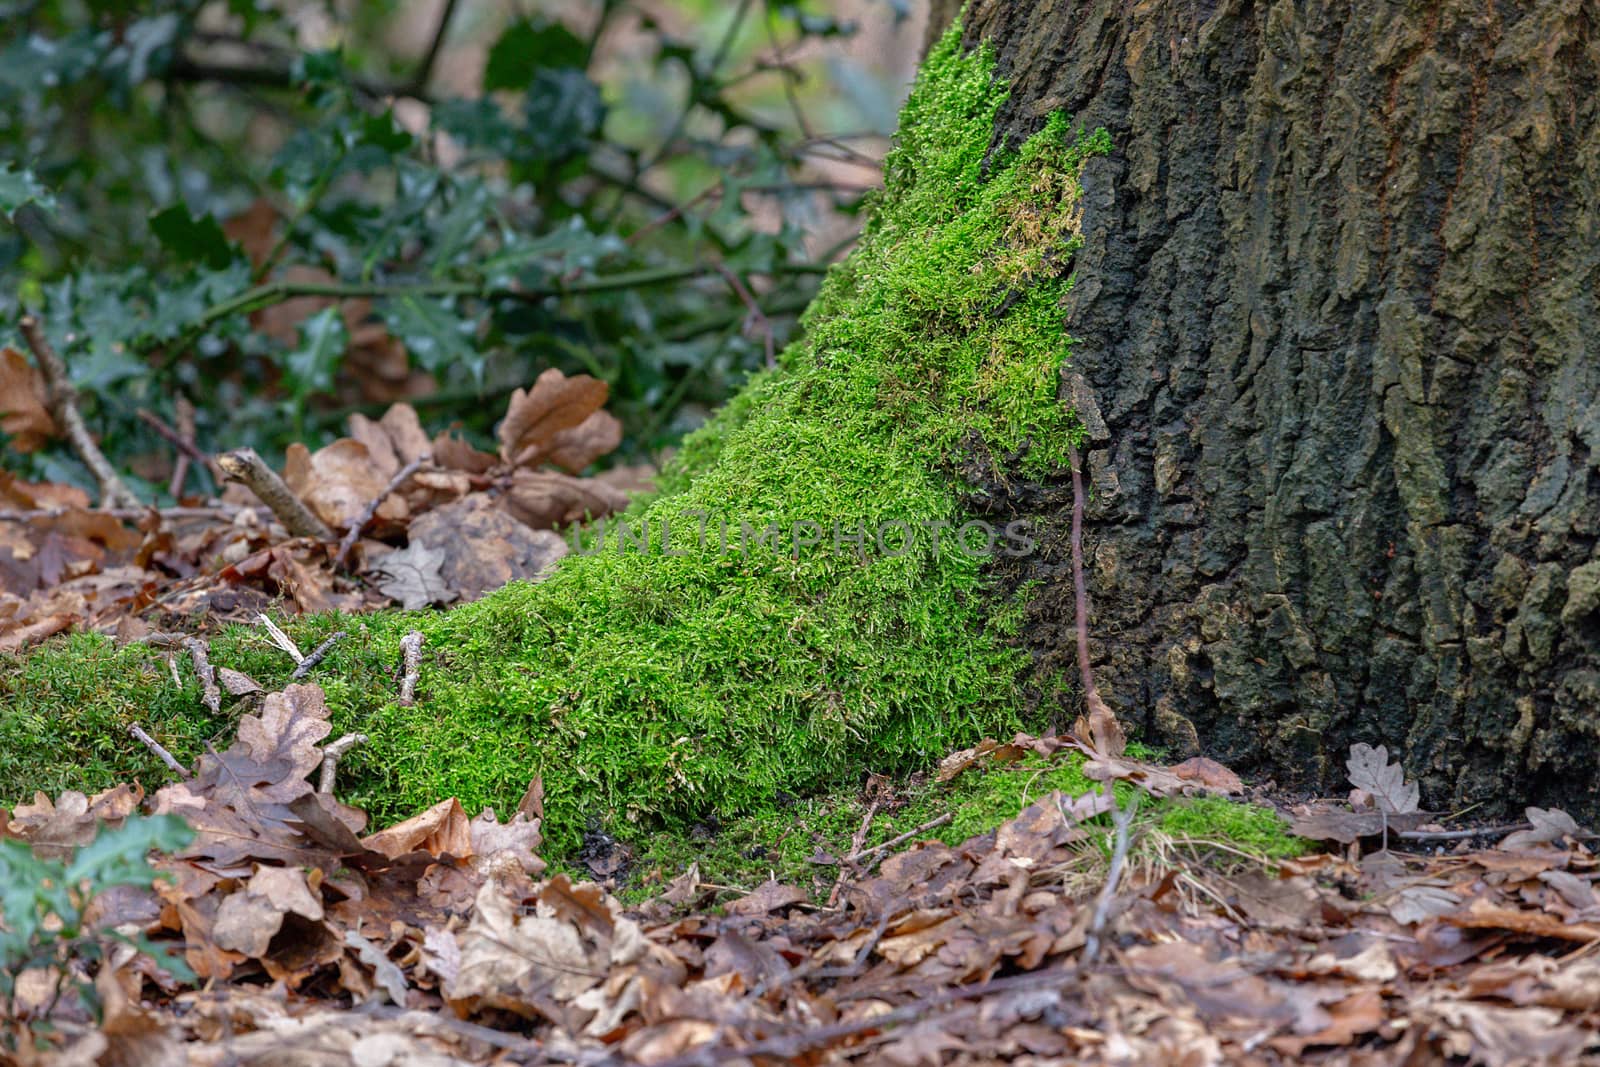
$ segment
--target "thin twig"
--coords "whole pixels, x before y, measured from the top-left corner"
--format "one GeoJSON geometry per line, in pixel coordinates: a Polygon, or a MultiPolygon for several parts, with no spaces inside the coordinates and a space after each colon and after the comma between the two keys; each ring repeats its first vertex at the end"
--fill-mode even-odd
{"type": "Polygon", "coordinates": [[[420,631],[412,630],[401,639],[400,644],[403,655],[403,675],[400,688],[399,706],[408,707],[415,705],[415,693],[420,671],[420,653],[425,637],[420,631]]]}
{"type": "Polygon", "coordinates": [[[430,43],[408,85],[406,95],[413,95],[425,93],[434,67],[448,33],[453,16],[457,6],[457,0],[445,0],[444,6],[430,43]]]}
{"type": "Polygon", "coordinates": [[[46,382],[48,405],[53,419],[62,429],[70,444],[94,476],[99,488],[101,508],[138,508],[142,502],[122,481],[93,438],[78,408],[78,396],[63,361],[50,344],[38,319],[27,314],[19,322],[20,330],[38,362],[46,382]]]}
{"type": "Polygon", "coordinates": [[[280,476],[269,467],[252,448],[243,448],[219,455],[216,460],[228,479],[242,483],[268,507],[293,537],[308,537],[321,541],[333,541],[333,531],[319,518],[289,489],[280,476]]]}
{"type": "MultiPolygon", "coordinates": [[[[175,400],[175,413],[178,423],[177,430],[182,440],[192,444],[196,433],[195,410],[192,404],[184,397],[180,395],[175,400]]],[[[180,446],[178,453],[174,461],[173,470],[169,484],[169,495],[175,500],[181,500],[183,487],[191,466],[192,456],[180,446]]]]}
{"type": "Polygon", "coordinates": [[[319,780],[318,791],[324,794],[332,794],[338,762],[349,749],[368,742],[369,738],[365,734],[354,733],[344,735],[324,748],[319,780]]]}
{"type": "MultiPolygon", "coordinates": [[[[181,456],[202,465],[220,481],[225,476],[215,459],[200,448],[193,439],[192,431],[186,433],[169,425],[156,414],[144,408],[136,410],[136,416],[160,436],[178,450],[181,456]]],[[[188,421],[192,422],[193,414],[190,405],[188,421]]],[[[180,407],[179,417],[183,420],[183,409],[180,407]]]]}
{"type": "Polygon", "coordinates": [[[204,641],[191,637],[184,640],[184,646],[189,652],[194,667],[202,686],[202,701],[213,714],[220,714],[221,692],[216,680],[215,670],[209,661],[207,647],[204,641]]]}
{"type": "MultiPolygon", "coordinates": [[[[204,518],[232,518],[243,512],[251,509],[229,506],[219,507],[122,508],[104,509],[98,513],[117,519],[135,521],[153,513],[164,519],[204,518]]],[[[60,518],[80,509],[66,507],[0,510],[0,522],[27,522],[60,518]]]]}
{"type": "Polygon", "coordinates": [[[1446,831],[1429,831],[1413,830],[1395,831],[1395,836],[1402,840],[1417,841],[1435,841],[1439,842],[1470,839],[1479,837],[1498,836],[1531,829],[1533,824],[1526,822],[1462,830],[1446,831]]]}
{"type": "Polygon", "coordinates": [[[1079,975],[1076,965],[1039,970],[946,989],[907,1005],[877,1014],[867,1013],[847,1021],[825,1025],[809,1024],[785,1034],[739,1045],[702,1045],[688,1052],[658,1062],[656,1067],[694,1067],[731,1060],[750,1062],[765,1059],[784,1061],[799,1060],[804,1052],[834,1044],[846,1038],[874,1030],[885,1030],[924,1018],[937,1009],[951,1004],[984,998],[990,994],[1040,988],[1065,987],[1079,975]]]}
{"type": "Polygon", "coordinates": [[[137,724],[131,724],[128,729],[129,734],[144,745],[148,749],[181,779],[186,780],[190,778],[190,772],[174,758],[170,752],[137,724]]]}
{"type": "Polygon", "coordinates": [[[871,866],[881,855],[927,831],[949,823],[953,821],[953,813],[948,812],[942,815],[863,852],[857,859],[858,866],[865,868],[871,866]]]}
{"type": "Polygon", "coordinates": [[[1141,795],[1135,791],[1126,807],[1116,806],[1112,783],[1108,781],[1103,785],[1107,796],[1113,803],[1112,817],[1115,830],[1113,854],[1105,882],[1100,891],[1093,914],[1086,933],[1082,958],[1085,965],[1096,963],[1102,944],[1102,938],[1127,860],[1131,839],[1131,828],[1141,795]]]}
{"type": "Polygon", "coordinates": [[[850,851],[843,859],[835,882],[826,901],[828,907],[835,906],[848,873],[855,870],[873,821],[880,805],[880,801],[874,798],[852,838],[850,851]]]}
{"type": "Polygon", "coordinates": [[[364,529],[373,519],[384,500],[397,491],[427,463],[431,462],[431,454],[425,453],[410,461],[393,476],[383,490],[371,499],[352,523],[344,535],[332,564],[336,570],[342,568],[364,529]]]}
{"type": "Polygon", "coordinates": [[[1073,509],[1071,527],[1071,557],[1075,603],[1075,615],[1078,662],[1085,703],[1090,705],[1092,710],[1095,703],[1103,704],[1095,683],[1090,658],[1088,620],[1088,594],[1083,565],[1083,528],[1085,505],[1085,495],[1079,455],[1076,445],[1069,436],[1067,443],[1073,490],[1073,509]]]}
{"type": "Polygon", "coordinates": [[[325,659],[339,640],[346,636],[346,631],[335,631],[300,661],[290,676],[290,681],[298,681],[308,674],[325,659]]]}
{"type": "Polygon", "coordinates": [[[718,263],[717,270],[727,280],[737,296],[747,309],[747,324],[761,330],[764,338],[765,364],[768,369],[776,367],[775,342],[772,327],[752,293],[733,271],[718,263]]]}

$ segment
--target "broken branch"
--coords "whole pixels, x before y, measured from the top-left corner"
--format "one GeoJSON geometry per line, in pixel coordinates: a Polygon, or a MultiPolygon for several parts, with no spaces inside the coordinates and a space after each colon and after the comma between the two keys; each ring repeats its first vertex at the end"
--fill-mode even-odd
{"type": "Polygon", "coordinates": [[[20,331],[37,360],[45,379],[48,405],[52,417],[63,429],[70,444],[94,476],[99,488],[101,508],[139,508],[142,502],[121,480],[93,438],[78,408],[78,395],[70,380],[65,364],[50,344],[38,319],[27,314],[19,322],[20,331]]]}
{"type": "Polygon", "coordinates": [[[415,702],[415,690],[418,682],[420,670],[420,653],[424,639],[423,633],[414,630],[407,633],[400,641],[403,657],[403,675],[400,689],[399,704],[403,707],[413,706],[415,702]]]}
{"type": "Polygon", "coordinates": [[[349,749],[368,742],[369,738],[365,734],[353,733],[342,736],[325,747],[320,772],[318,791],[324,794],[332,794],[338,762],[349,749]]]}
{"type": "Polygon", "coordinates": [[[383,490],[369,501],[345,533],[333,561],[334,569],[342,568],[364,528],[371,522],[382,503],[431,460],[431,456],[425,453],[411,460],[393,476],[383,490]]]}
{"type": "Polygon", "coordinates": [[[157,758],[180,778],[185,780],[189,779],[190,775],[187,769],[175,759],[170,752],[137,724],[131,724],[128,729],[129,734],[151,751],[157,758]]]}
{"type": "Polygon", "coordinates": [[[300,661],[290,676],[290,681],[299,681],[324,660],[339,640],[347,635],[345,631],[335,631],[300,661]]]}
{"type": "Polygon", "coordinates": [[[292,536],[312,538],[321,541],[333,541],[333,531],[311,512],[301,500],[293,494],[281,477],[267,465],[252,448],[242,448],[218,455],[215,460],[228,479],[243,484],[270,509],[292,536]]]}
{"type": "Polygon", "coordinates": [[[215,671],[208,658],[208,650],[205,643],[191,636],[184,641],[184,646],[190,654],[191,659],[202,686],[202,701],[213,714],[220,714],[221,692],[216,679],[215,671]]]}
{"type": "Polygon", "coordinates": [[[949,823],[953,820],[953,813],[948,812],[942,815],[863,852],[857,858],[857,863],[864,868],[876,862],[881,855],[927,831],[949,823]]]}
{"type": "Polygon", "coordinates": [[[1125,868],[1131,841],[1131,829],[1140,794],[1134,792],[1126,807],[1116,805],[1112,783],[1108,781],[1104,784],[1105,796],[1113,803],[1112,816],[1115,831],[1113,853],[1105,882],[1101,889],[1085,937],[1083,960],[1085,964],[1092,964],[1097,960],[1102,943],[1103,933],[1109,921],[1111,909],[1125,868]]]}

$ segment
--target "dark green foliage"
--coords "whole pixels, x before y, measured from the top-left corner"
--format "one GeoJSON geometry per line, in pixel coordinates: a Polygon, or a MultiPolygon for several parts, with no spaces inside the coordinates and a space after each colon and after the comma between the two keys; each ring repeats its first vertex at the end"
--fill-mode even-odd
{"type": "MultiPolygon", "coordinates": [[[[27,844],[14,838],[0,839],[0,999],[8,1021],[18,1018],[14,1001],[18,976],[32,968],[57,967],[63,987],[72,989],[92,1009],[99,1004],[92,984],[80,978],[82,970],[68,965],[73,960],[91,964],[102,959],[115,942],[132,943],[172,975],[192,981],[195,977],[179,956],[140,937],[132,940],[110,929],[86,928],[84,921],[87,909],[98,895],[117,886],[149,887],[156,876],[146,858],[150,851],[174,852],[186,846],[195,835],[179,817],[171,815],[148,817],[132,815],[117,829],[102,829],[92,842],[77,849],[71,859],[40,859],[27,844]]],[[[0,1049],[12,1035],[0,1034],[0,1049]]]]}
{"type": "MultiPolygon", "coordinates": [[[[749,109],[763,84],[777,94],[784,75],[756,64],[769,32],[787,44],[838,32],[795,8],[741,6],[716,51],[692,48],[659,30],[642,63],[607,62],[607,33],[637,37],[630,4],[612,0],[573,6],[570,24],[534,17],[511,20],[493,43],[478,99],[439,94],[416,59],[392,56],[381,45],[398,5],[380,1],[334,15],[343,44],[334,51],[300,51],[284,13],[271,5],[237,5],[223,31],[191,0],[165,0],[132,8],[78,0],[38,0],[9,6],[0,18],[0,342],[22,347],[12,328],[22,309],[37,311],[84,393],[85,412],[116,466],[166,448],[135,415],[144,406],[167,416],[180,393],[196,403],[202,447],[253,446],[269,457],[293,439],[315,445],[337,433],[362,396],[346,355],[354,331],[335,310],[302,325],[299,340],[262,330],[249,316],[298,295],[372,299],[371,316],[404,344],[413,367],[432,374],[441,391],[417,402],[430,426],[460,419],[482,441],[508,394],[550,365],[603,377],[629,433],[622,455],[670,443],[765,361],[766,340],[745,329],[750,312],[727,278],[757,292],[780,346],[815,287],[818,267],[803,250],[798,208],[853,207],[853,194],[795,183],[805,150],[795,116],[776,121],[749,109]],[[227,238],[220,223],[264,199],[280,217],[278,232],[248,248],[227,238]],[[397,110],[426,103],[426,128],[403,127],[397,110]],[[756,215],[785,219],[775,231],[756,215]]],[[[93,485],[68,450],[3,459],[12,473],[93,485]]],[[[134,482],[141,495],[160,504],[161,488],[134,482]]]]}

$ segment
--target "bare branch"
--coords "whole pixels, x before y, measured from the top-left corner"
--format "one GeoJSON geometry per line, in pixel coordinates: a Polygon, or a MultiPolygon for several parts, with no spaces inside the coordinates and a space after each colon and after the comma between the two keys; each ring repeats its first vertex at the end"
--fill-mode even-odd
{"type": "Polygon", "coordinates": [[[318,791],[324,794],[332,794],[338,762],[349,749],[368,742],[369,738],[365,734],[354,733],[344,735],[324,748],[319,780],[318,791]]]}
{"type": "Polygon", "coordinates": [[[300,661],[290,676],[290,681],[299,681],[324,660],[339,640],[346,636],[346,631],[335,631],[300,661]]]}
{"type": "Polygon", "coordinates": [[[420,631],[413,630],[407,633],[400,641],[403,657],[403,672],[399,700],[400,706],[405,707],[413,706],[415,702],[415,693],[420,671],[420,653],[425,638],[420,631]]]}
{"type": "Polygon", "coordinates": [[[38,319],[30,314],[20,319],[19,328],[39,364],[45,379],[50,413],[63,430],[70,444],[94,476],[99,487],[101,508],[139,508],[142,502],[122,481],[93,438],[78,408],[78,396],[63,361],[50,344],[38,319]]]}
{"type": "Polygon", "coordinates": [[[1108,781],[1103,785],[1107,798],[1113,803],[1112,818],[1115,829],[1114,846],[1109,871],[1102,887],[1086,934],[1082,958],[1085,966],[1096,961],[1102,945],[1102,939],[1126,864],[1131,842],[1131,828],[1141,795],[1135,792],[1125,808],[1116,805],[1112,783],[1108,781]]]}
{"type": "Polygon", "coordinates": [[[332,530],[316,516],[290,490],[279,475],[270,468],[253,449],[245,448],[217,455],[217,462],[229,480],[242,483],[267,505],[292,536],[307,537],[322,541],[332,541],[334,536],[332,530]]]}
{"type": "Polygon", "coordinates": [[[175,759],[170,752],[137,724],[131,724],[128,729],[128,733],[148,749],[181,779],[186,780],[190,778],[190,774],[186,768],[175,759]]]}
{"type": "Polygon", "coordinates": [[[370,500],[345,533],[333,561],[334,568],[338,569],[344,566],[362,531],[372,520],[383,501],[399,489],[426,464],[431,462],[431,455],[425,453],[413,459],[398,471],[380,493],[370,500]]]}

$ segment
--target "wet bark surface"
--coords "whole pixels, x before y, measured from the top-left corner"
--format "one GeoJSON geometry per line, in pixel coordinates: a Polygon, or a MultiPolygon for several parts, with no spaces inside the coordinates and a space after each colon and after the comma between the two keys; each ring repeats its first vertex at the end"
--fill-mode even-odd
{"type": "MultiPolygon", "coordinates": [[[[1016,144],[1057,108],[1113,134],[1115,155],[1090,163],[1067,330],[1080,340],[1062,388],[1089,428],[1094,651],[1105,694],[1120,714],[1178,750],[1199,748],[1285,785],[1335,787],[1350,742],[1391,745],[1435,807],[1552,803],[1600,816],[1600,555],[1600,15],[1594,2],[1447,3],[973,0],[964,33],[990,42],[1014,90],[995,137],[1016,144]]],[[[1071,581],[1061,566],[1069,509],[1060,496],[1021,486],[1008,507],[1048,507],[1060,518],[1030,573],[1047,584],[1031,608],[1028,637],[1048,661],[1072,648],[1071,581]]]]}

